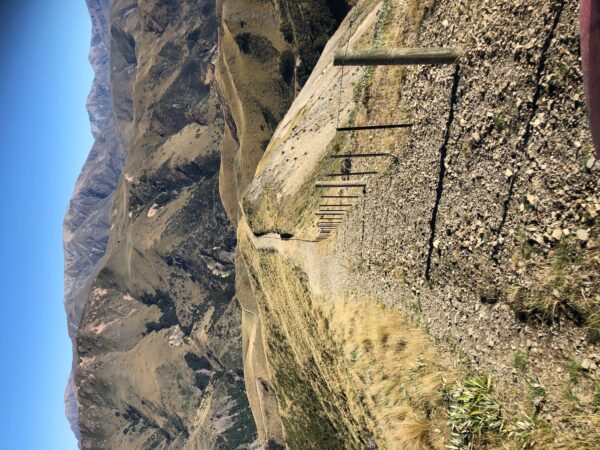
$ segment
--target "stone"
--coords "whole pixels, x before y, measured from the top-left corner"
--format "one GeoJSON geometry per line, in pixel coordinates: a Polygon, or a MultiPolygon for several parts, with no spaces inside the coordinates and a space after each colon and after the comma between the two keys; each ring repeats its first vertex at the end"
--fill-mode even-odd
{"type": "Polygon", "coordinates": [[[560,229],[556,229],[552,232],[551,237],[551,238],[558,241],[559,240],[560,240],[563,234],[562,230],[560,229]]]}
{"type": "Polygon", "coordinates": [[[594,364],[587,358],[582,361],[581,366],[583,370],[589,371],[592,364],[594,364]]]}
{"type": "Polygon", "coordinates": [[[589,238],[589,231],[588,231],[584,229],[578,229],[576,233],[576,237],[580,240],[584,242],[588,240],[589,238]]]}
{"type": "Polygon", "coordinates": [[[590,206],[586,207],[586,211],[592,220],[598,216],[597,209],[592,205],[588,205],[590,206]]]}
{"type": "Polygon", "coordinates": [[[536,233],[534,235],[533,233],[532,239],[537,243],[541,245],[545,244],[544,243],[544,240],[542,236],[540,234],[536,233]]]}
{"type": "Polygon", "coordinates": [[[590,169],[590,170],[594,167],[596,160],[594,156],[590,157],[586,163],[586,168],[590,169]]]}

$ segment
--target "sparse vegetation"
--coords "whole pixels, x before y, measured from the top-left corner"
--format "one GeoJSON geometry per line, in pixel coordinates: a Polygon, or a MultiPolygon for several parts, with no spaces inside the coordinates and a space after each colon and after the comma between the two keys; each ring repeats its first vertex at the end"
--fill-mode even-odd
{"type": "Polygon", "coordinates": [[[299,56],[301,62],[297,72],[297,79],[300,86],[304,85],[321,54],[328,40],[346,14],[348,10],[347,6],[343,3],[338,2],[337,6],[333,8],[332,4],[317,2],[311,2],[309,7],[301,8],[292,4],[289,9],[291,14],[295,17],[297,22],[302,28],[298,30],[294,30],[293,39],[297,44],[299,56]]]}
{"type": "Polygon", "coordinates": [[[533,433],[536,428],[536,421],[534,417],[531,417],[523,413],[518,419],[506,426],[506,430],[508,434],[508,437],[526,444],[521,447],[524,448],[531,448],[527,444],[531,439],[533,433]]]}
{"type": "Polygon", "coordinates": [[[507,126],[507,120],[504,114],[503,113],[499,113],[495,115],[494,115],[493,119],[492,119],[494,127],[498,132],[502,132],[507,126]]]}
{"type": "Polygon", "coordinates": [[[529,357],[527,353],[520,351],[516,351],[513,355],[513,366],[517,369],[522,372],[525,372],[527,368],[529,357]]]}
{"type": "Polygon", "coordinates": [[[306,275],[296,266],[290,267],[281,254],[248,251],[248,243],[241,240],[240,246],[246,258],[251,258],[256,275],[255,294],[260,295],[271,363],[277,368],[273,385],[280,401],[290,448],[317,448],[321,449],[368,448],[368,443],[360,440],[369,437],[381,447],[415,450],[443,449],[450,432],[446,422],[445,392],[455,376],[450,364],[436,352],[423,333],[396,311],[384,307],[369,299],[337,299],[333,302],[316,298],[311,294],[306,275]],[[335,435],[337,440],[326,437],[329,432],[335,435]],[[326,430],[331,425],[336,431],[326,430]]]}
{"type": "Polygon", "coordinates": [[[478,448],[485,442],[488,434],[493,433],[499,433],[502,429],[504,422],[501,407],[491,396],[493,389],[491,378],[485,374],[480,376],[474,375],[467,377],[463,383],[457,385],[451,393],[449,422],[452,428],[452,436],[448,448],[455,450],[478,448]]]}
{"type": "Polygon", "coordinates": [[[600,378],[599,378],[594,381],[594,396],[593,405],[596,407],[600,408],[600,378]]]}
{"type": "Polygon", "coordinates": [[[293,81],[295,72],[295,56],[290,50],[285,50],[280,57],[280,71],[283,79],[288,85],[293,81]]]}
{"type": "Polygon", "coordinates": [[[580,363],[574,359],[570,359],[567,365],[567,372],[569,376],[570,382],[575,385],[578,384],[583,373],[583,370],[580,363]]]}
{"type": "Polygon", "coordinates": [[[241,52],[247,54],[251,54],[259,60],[260,62],[265,63],[277,56],[277,50],[272,45],[270,41],[264,37],[245,32],[235,35],[235,40],[241,52]]]}
{"type": "Polygon", "coordinates": [[[600,338],[600,257],[600,243],[598,239],[600,232],[600,226],[593,221],[593,226],[589,229],[587,238],[584,242],[573,233],[563,237],[553,250],[546,256],[541,256],[536,253],[535,244],[528,240],[521,228],[517,230],[517,239],[519,254],[515,259],[530,268],[527,281],[515,286],[511,291],[509,299],[519,316],[525,320],[539,320],[550,325],[563,318],[571,319],[575,324],[587,327],[587,334],[589,342],[598,342],[600,338]]]}
{"type": "Polygon", "coordinates": [[[377,329],[377,339],[380,344],[383,345],[387,344],[390,335],[389,331],[385,325],[379,325],[377,329]]]}
{"type": "MultiPolygon", "coordinates": [[[[292,314],[309,329],[313,319],[319,334],[310,335],[316,342],[289,337],[298,361],[308,361],[319,369],[321,379],[307,375],[304,388],[321,392],[324,377],[344,397],[347,407],[334,412],[336,402],[327,397],[309,410],[324,420],[350,412],[363,429],[349,427],[352,433],[372,434],[375,442],[391,442],[403,449],[439,448],[449,443],[449,449],[495,449],[570,448],[566,446],[551,447],[552,440],[566,442],[572,436],[562,428],[562,420],[580,420],[583,411],[580,388],[591,383],[579,364],[566,370],[570,379],[568,393],[573,411],[566,414],[552,412],[554,419],[543,420],[558,394],[540,369],[539,352],[517,351],[512,354],[514,384],[509,385],[499,374],[493,385],[488,375],[470,375],[448,395],[448,387],[460,374],[443,372],[445,362],[431,360],[435,351],[415,328],[429,329],[422,317],[423,310],[419,296],[402,299],[412,320],[407,323],[386,310],[391,317],[384,317],[372,309],[372,300],[361,298],[319,298],[307,288],[305,293],[295,290],[295,281],[288,276],[290,261],[284,261],[280,255],[261,253],[253,265],[263,265],[256,288],[268,293],[264,298],[273,326],[297,334],[291,319],[292,314]],[[333,363],[345,372],[343,381],[330,379],[333,363]],[[269,271],[287,274],[275,278],[269,271]],[[328,342],[327,350],[317,343],[328,342]]],[[[590,229],[590,239],[585,242],[577,239],[574,232],[559,239],[549,238],[551,230],[536,230],[529,221],[513,230],[509,222],[501,237],[511,244],[514,230],[515,256],[512,264],[519,269],[515,285],[508,288],[510,301],[521,318],[551,324],[562,318],[569,318],[588,328],[588,339],[592,342],[600,341],[600,330],[593,312],[598,310],[597,285],[598,259],[588,257],[596,248],[597,231],[588,217],[582,216],[581,226],[590,229]]],[[[400,100],[405,82],[415,82],[411,69],[371,68],[364,69],[353,93],[357,108],[351,112],[350,124],[384,123],[403,114],[400,100]],[[393,84],[394,93],[386,89],[385,83],[393,84]]],[[[413,0],[402,5],[402,14],[409,12],[410,22],[402,32],[386,25],[395,21],[400,13],[393,2],[384,1],[372,35],[363,37],[357,44],[384,45],[393,37],[395,45],[418,41],[418,29],[434,2],[413,0]]],[[[293,221],[297,229],[303,230],[315,207],[313,183],[329,168],[327,160],[316,162],[313,174],[303,187],[285,202],[285,211],[265,208],[256,214],[264,220],[293,221]]],[[[341,143],[339,135],[327,152],[337,153],[356,148],[388,148],[402,152],[402,134],[383,133],[375,135],[348,134],[349,140],[341,143]]],[[[512,116],[517,106],[493,109],[487,116],[488,134],[497,135],[492,129],[510,136],[517,131],[520,119],[512,116]]],[[[466,360],[472,360],[472,350],[463,350],[464,334],[450,330],[436,342],[466,360]]],[[[543,195],[529,198],[518,186],[514,196],[524,215],[538,214],[543,195]]],[[[370,269],[383,268],[393,279],[412,284],[413,268],[379,266],[369,259],[370,269]]],[[[366,266],[358,255],[343,262],[349,272],[361,272],[366,266]]],[[[474,158],[480,156],[471,148],[470,138],[458,138],[474,158]]],[[[509,200],[510,194],[501,193],[493,200],[498,206],[509,200]]],[[[284,394],[284,408],[292,408],[291,396],[284,394]]],[[[286,420],[310,421],[308,417],[290,415],[286,420]]],[[[493,230],[482,235],[483,244],[494,237],[493,230]]],[[[600,386],[594,385],[595,402],[600,402],[600,386]]],[[[590,448],[585,437],[576,441],[583,448],[590,448]]],[[[513,172],[505,176],[509,182],[517,178],[513,172]]],[[[424,294],[423,301],[428,312],[431,305],[424,294]]],[[[511,369],[503,359],[501,370],[511,369]]],[[[302,366],[295,360],[294,369],[302,366]]],[[[589,405],[589,390],[585,394],[589,405]]]]}
{"type": "Polygon", "coordinates": [[[545,398],[547,395],[546,389],[544,387],[538,379],[532,379],[528,380],[528,385],[530,393],[533,398],[545,398]]]}

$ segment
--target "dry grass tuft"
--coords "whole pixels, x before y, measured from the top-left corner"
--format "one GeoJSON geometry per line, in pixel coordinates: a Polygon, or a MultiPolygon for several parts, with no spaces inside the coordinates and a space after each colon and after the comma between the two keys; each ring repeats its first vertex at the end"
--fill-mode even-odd
{"type": "Polygon", "coordinates": [[[509,301],[523,320],[537,320],[550,324],[563,318],[572,319],[576,324],[587,327],[589,342],[600,343],[600,225],[597,224],[590,229],[589,241],[583,243],[574,235],[563,237],[560,243],[546,256],[538,256],[525,236],[520,235],[519,250],[513,258],[513,264],[525,266],[527,275],[509,292],[509,301]]]}
{"type": "Polygon", "coordinates": [[[405,13],[407,18],[409,22],[413,27],[418,28],[420,27],[424,18],[428,12],[432,9],[435,4],[435,0],[409,0],[406,2],[405,13]]]}
{"type": "Polygon", "coordinates": [[[329,320],[332,337],[342,348],[356,387],[365,394],[366,405],[375,417],[388,448],[399,449],[444,448],[443,441],[450,433],[445,421],[446,409],[444,401],[444,392],[449,382],[456,378],[456,374],[449,368],[451,364],[439,355],[424,333],[408,322],[400,312],[382,307],[372,300],[338,299],[326,313],[329,320]],[[432,433],[432,429],[437,429],[437,433],[432,433]],[[441,374],[446,373],[446,380],[441,374]]]}
{"type": "Polygon", "coordinates": [[[407,419],[400,424],[398,430],[398,440],[399,448],[410,450],[424,450],[430,448],[430,444],[431,440],[430,435],[432,431],[431,422],[423,419],[407,419]]]}

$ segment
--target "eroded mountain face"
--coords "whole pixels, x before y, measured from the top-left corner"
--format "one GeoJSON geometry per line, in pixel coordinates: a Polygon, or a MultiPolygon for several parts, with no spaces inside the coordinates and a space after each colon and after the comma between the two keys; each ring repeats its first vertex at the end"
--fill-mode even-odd
{"type": "MultiPolygon", "coordinates": [[[[117,138],[111,102],[110,63],[110,33],[109,19],[111,0],[88,0],[88,6],[92,20],[92,40],[89,60],[95,73],[95,78],[88,100],[88,109],[92,131],[95,142],[77,182],[64,222],[65,282],[65,307],[67,315],[69,337],[74,340],[85,303],[88,297],[91,283],[107,245],[110,226],[110,214],[113,197],[124,161],[122,148],[117,138]]],[[[76,435],[78,435],[78,409],[71,376],[65,395],[66,414],[76,435]]]]}
{"type": "Polygon", "coordinates": [[[237,220],[239,200],[251,180],[274,131],[313,69],[326,43],[348,11],[353,1],[331,0],[313,0],[302,2],[279,0],[266,1],[254,0],[233,1],[217,0],[217,6],[220,18],[219,29],[219,56],[217,66],[217,77],[222,96],[222,104],[225,114],[225,126],[222,148],[221,192],[223,201],[230,217],[237,220]]]}
{"type": "Polygon", "coordinates": [[[269,138],[316,62],[321,49],[347,10],[347,5],[315,1],[300,5],[293,2],[225,2],[114,0],[104,35],[110,38],[110,81],[115,141],[124,148],[125,162],[110,213],[110,240],[104,257],[84,290],[88,295],[77,335],[75,380],[82,448],[132,448],[241,449],[258,445],[256,427],[246,396],[242,361],[241,310],[235,296],[235,230],[229,219],[236,220],[238,196],[249,182],[269,138]],[[218,28],[223,42],[231,37],[233,45],[217,47],[218,28]],[[246,31],[224,31],[227,22],[246,31]],[[246,8],[237,18],[239,6],[246,8]]]}
{"type": "Polygon", "coordinates": [[[126,161],[112,208],[110,241],[102,267],[94,280],[77,335],[78,357],[76,375],[82,448],[248,448],[256,439],[255,427],[245,394],[241,359],[240,312],[234,297],[234,231],[219,200],[219,150],[223,123],[213,78],[218,26],[213,2],[114,1],[111,14],[111,58],[114,114],[120,139],[127,151],[126,161]]]}

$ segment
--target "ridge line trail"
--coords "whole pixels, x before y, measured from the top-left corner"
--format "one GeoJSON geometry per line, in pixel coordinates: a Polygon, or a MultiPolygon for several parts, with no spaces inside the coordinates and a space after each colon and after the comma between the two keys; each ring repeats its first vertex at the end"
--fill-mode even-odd
{"type": "Polygon", "coordinates": [[[349,286],[346,282],[351,273],[340,262],[336,254],[327,252],[335,240],[319,242],[320,243],[303,240],[282,240],[278,234],[271,233],[258,237],[254,235],[246,225],[246,231],[255,249],[274,249],[282,256],[299,265],[307,275],[311,291],[315,296],[337,296],[347,291],[349,286]]]}
{"type": "MultiPolygon", "coordinates": [[[[131,264],[132,256],[131,231],[132,227],[130,226],[127,231],[127,251],[126,255],[127,265],[127,272],[129,277],[131,277],[131,264]]],[[[129,211],[128,202],[128,189],[123,188],[123,205],[124,223],[128,222],[128,209],[129,211]]]]}

